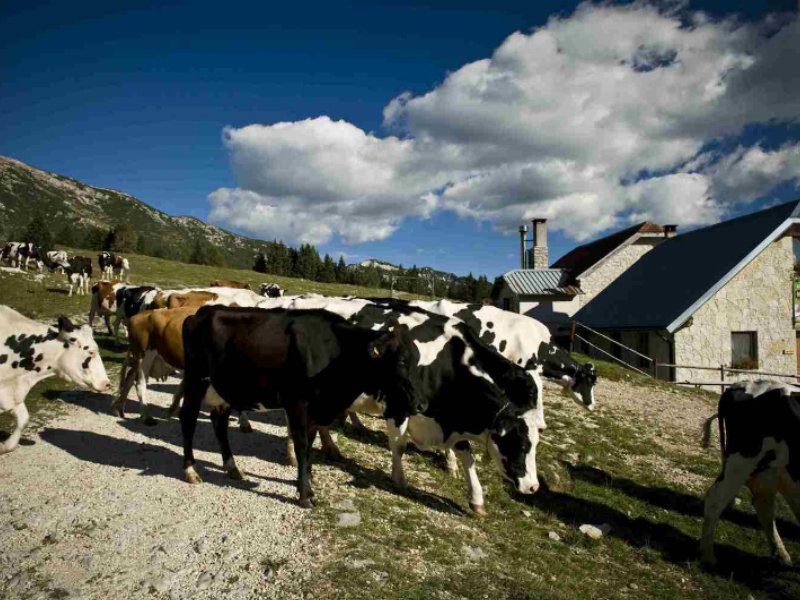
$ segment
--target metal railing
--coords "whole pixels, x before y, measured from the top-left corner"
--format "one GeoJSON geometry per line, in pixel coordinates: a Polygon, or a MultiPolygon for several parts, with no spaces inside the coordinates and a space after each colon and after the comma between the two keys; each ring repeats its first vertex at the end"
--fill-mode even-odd
{"type": "Polygon", "coordinates": [[[598,352],[610,358],[624,367],[645,376],[652,378],[654,376],[645,371],[632,365],[604,349],[591,342],[585,337],[577,333],[577,328],[579,327],[610,342],[625,351],[630,352],[653,365],[656,363],[653,359],[640,352],[621,343],[621,342],[576,321],[572,321],[570,331],[570,351],[574,350],[574,340],[577,339],[598,352]]]}
{"type": "Polygon", "coordinates": [[[654,368],[657,376],[658,368],[668,368],[698,370],[711,371],[719,372],[720,376],[720,381],[676,381],[673,383],[684,385],[705,386],[720,386],[724,392],[726,386],[732,385],[736,381],[726,381],[725,373],[734,374],[757,375],[769,377],[774,377],[791,379],[796,382],[800,374],[793,374],[779,373],[757,370],[742,369],[730,367],[723,364],[717,367],[663,363],[654,362],[654,368]]]}

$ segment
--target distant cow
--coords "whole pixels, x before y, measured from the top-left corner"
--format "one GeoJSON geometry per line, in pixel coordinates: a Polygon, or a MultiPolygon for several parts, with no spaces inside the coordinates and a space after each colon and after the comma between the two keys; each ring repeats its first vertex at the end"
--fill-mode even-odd
{"type": "Polygon", "coordinates": [[[45,378],[55,375],[72,382],[81,387],[104,393],[112,388],[90,328],[86,326],[76,327],[65,317],[59,317],[56,327],[49,327],[27,318],[7,306],[0,306],[0,413],[11,411],[16,419],[16,426],[10,437],[0,444],[0,455],[14,450],[29,419],[25,401],[27,394],[34,385],[45,378]]]}
{"type": "Polygon", "coordinates": [[[720,396],[717,414],[706,421],[704,429],[704,446],[708,445],[712,423],[718,419],[723,464],[722,471],[705,496],[704,521],[700,544],[701,558],[707,562],[714,563],[714,536],[716,524],[723,511],[734,499],[741,487],[746,484],[751,491],[753,504],[773,554],[783,563],[791,565],[791,559],[775,527],[775,496],[778,491],[783,495],[798,521],[800,521],[800,387],[779,382],[763,381],[735,383],[720,396]]]}
{"type": "Polygon", "coordinates": [[[189,290],[184,292],[159,292],[156,296],[151,304],[151,308],[156,309],[165,308],[172,309],[193,306],[198,307],[207,304],[217,303],[219,296],[217,293],[200,290],[189,290]]]}
{"type": "Polygon", "coordinates": [[[105,251],[98,255],[98,260],[100,267],[102,276],[110,280],[115,279],[115,272],[117,280],[121,281],[126,272],[130,270],[129,260],[119,255],[113,254],[109,252],[105,251]]]}
{"type": "Polygon", "coordinates": [[[43,259],[45,266],[52,271],[63,272],[70,266],[69,259],[66,251],[60,250],[53,250],[45,253],[45,257],[43,259]]]}
{"type": "Polygon", "coordinates": [[[226,288],[247,289],[247,290],[251,289],[249,284],[231,280],[217,279],[209,282],[209,287],[221,287],[226,288]]]}
{"type": "Polygon", "coordinates": [[[224,467],[232,479],[242,479],[243,475],[236,465],[227,438],[228,419],[231,409],[282,408],[286,410],[298,458],[298,488],[301,507],[312,507],[310,451],[318,427],[330,425],[361,393],[366,392],[383,400],[389,417],[403,420],[406,416],[423,408],[416,404],[414,386],[406,367],[415,350],[400,326],[388,331],[373,331],[351,325],[338,316],[322,311],[293,311],[211,306],[201,308],[196,315],[186,319],[183,332],[186,367],[184,379],[185,399],[180,415],[184,444],[184,474],[189,483],[199,483],[200,479],[194,468],[193,438],[201,402],[210,408],[214,430],[220,446],[224,467]]]}
{"type": "Polygon", "coordinates": [[[93,271],[92,261],[90,257],[77,256],[69,258],[69,265],[65,269],[65,273],[69,287],[69,295],[71,296],[74,290],[79,295],[84,295],[88,294],[90,281],[93,271]]]}
{"type": "Polygon", "coordinates": [[[285,294],[285,290],[275,283],[262,283],[259,288],[259,293],[263,296],[269,298],[274,298],[283,297],[285,294]]]}
{"type": "Polygon", "coordinates": [[[45,252],[42,247],[34,245],[31,241],[18,246],[18,266],[24,266],[24,268],[27,272],[31,260],[39,271],[44,265],[45,252]]]}
{"type": "Polygon", "coordinates": [[[0,253],[0,258],[8,262],[13,267],[19,267],[19,249],[23,244],[20,242],[7,242],[0,253]]]}

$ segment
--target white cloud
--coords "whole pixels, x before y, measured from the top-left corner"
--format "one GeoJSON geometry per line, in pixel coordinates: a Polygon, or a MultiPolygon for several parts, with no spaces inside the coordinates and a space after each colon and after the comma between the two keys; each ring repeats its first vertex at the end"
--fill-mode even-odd
{"type": "Polygon", "coordinates": [[[722,155],[702,150],[709,142],[739,135],[746,124],[797,121],[800,116],[800,80],[796,66],[800,61],[800,27],[798,21],[771,17],[760,23],[741,24],[733,19],[713,20],[700,13],[687,13],[681,6],[660,10],[643,2],[624,6],[584,4],[566,18],[553,18],[531,33],[512,33],[489,58],[470,63],[449,74],[439,86],[418,97],[404,91],[383,109],[384,126],[396,135],[379,137],[348,123],[323,117],[296,122],[225,129],[225,137],[238,187],[212,192],[212,219],[237,226],[257,235],[320,243],[337,234],[349,244],[387,238],[406,217],[426,217],[438,210],[452,210],[460,216],[490,222],[501,231],[512,231],[521,220],[543,215],[578,240],[642,217],[692,226],[720,219],[733,205],[768,193],[775,185],[799,176],[797,145],[766,152],[757,146],[722,155]]]}

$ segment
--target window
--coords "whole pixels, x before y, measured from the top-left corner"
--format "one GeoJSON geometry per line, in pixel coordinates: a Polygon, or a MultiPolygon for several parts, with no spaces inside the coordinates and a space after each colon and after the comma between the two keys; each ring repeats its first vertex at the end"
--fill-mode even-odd
{"type": "Polygon", "coordinates": [[[503,310],[510,311],[512,310],[511,303],[511,299],[507,297],[505,299],[504,297],[502,302],[503,306],[502,305],[503,310]]]}
{"type": "Polygon", "coordinates": [[[732,350],[731,367],[737,369],[758,369],[758,363],[757,332],[732,332],[731,343],[732,350]]]}

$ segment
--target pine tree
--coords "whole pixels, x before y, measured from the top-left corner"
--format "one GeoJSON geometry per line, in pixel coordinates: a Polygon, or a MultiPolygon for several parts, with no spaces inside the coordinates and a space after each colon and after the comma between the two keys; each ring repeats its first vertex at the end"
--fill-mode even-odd
{"type": "Polygon", "coordinates": [[[253,268],[254,271],[262,273],[267,273],[267,259],[265,253],[259,252],[261,253],[256,254],[254,263],[253,268]]]}
{"type": "Polygon", "coordinates": [[[108,249],[115,252],[131,252],[136,247],[137,235],[131,224],[124,223],[114,228],[110,233],[108,249]]]}
{"type": "Polygon", "coordinates": [[[24,230],[20,240],[24,243],[32,243],[45,249],[51,249],[53,244],[53,240],[51,232],[43,215],[37,212],[33,216],[24,230]]]}
{"type": "Polygon", "coordinates": [[[336,281],[336,266],[332,258],[326,253],[323,260],[319,275],[319,281],[329,283],[336,281]]]}
{"type": "Polygon", "coordinates": [[[75,247],[77,243],[75,232],[75,226],[72,224],[65,224],[60,231],[56,237],[57,242],[65,246],[71,247],[75,247]]]}

